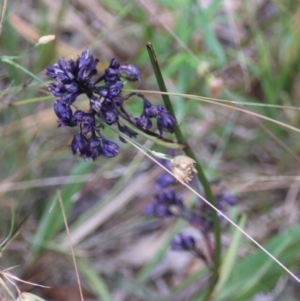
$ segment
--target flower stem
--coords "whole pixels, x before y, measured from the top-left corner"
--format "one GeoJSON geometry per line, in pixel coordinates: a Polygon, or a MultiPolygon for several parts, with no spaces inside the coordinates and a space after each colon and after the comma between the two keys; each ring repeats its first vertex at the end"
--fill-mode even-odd
{"type": "Polygon", "coordinates": [[[0,59],[3,63],[6,63],[11,65],[27,74],[44,86],[47,87],[47,84],[42,80],[34,74],[19,64],[12,60],[18,57],[1,56],[0,59]]]}
{"type": "MultiPolygon", "coordinates": [[[[187,141],[185,137],[182,133],[179,126],[177,124],[174,128],[174,133],[179,143],[187,145],[183,150],[187,156],[191,158],[196,161],[196,168],[198,172],[198,178],[202,185],[207,199],[211,204],[215,206],[215,200],[212,193],[209,183],[204,173],[201,165],[187,141]]],[[[220,224],[217,212],[213,210],[212,212],[213,216],[213,223],[215,243],[214,265],[213,270],[213,274],[211,279],[211,283],[209,288],[208,295],[212,292],[218,280],[219,274],[219,270],[221,259],[221,239],[220,224]]],[[[167,92],[163,77],[158,63],[154,49],[151,43],[149,41],[146,45],[148,53],[155,75],[159,88],[161,92],[167,92]]],[[[168,95],[164,94],[162,96],[165,106],[170,113],[175,116],[173,108],[170,99],[168,95]]]]}

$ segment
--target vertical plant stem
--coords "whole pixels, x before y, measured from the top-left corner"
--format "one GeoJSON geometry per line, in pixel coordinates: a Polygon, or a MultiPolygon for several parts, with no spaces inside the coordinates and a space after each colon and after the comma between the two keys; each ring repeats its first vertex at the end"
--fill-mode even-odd
{"type": "MultiPolygon", "coordinates": [[[[200,163],[197,159],[193,151],[189,145],[185,137],[182,133],[180,128],[177,124],[174,128],[174,133],[179,143],[187,145],[183,150],[186,155],[195,160],[196,164],[196,168],[198,172],[198,178],[202,185],[207,199],[211,204],[215,206],[215,200],[212,193],[209,183],[203,171],[202,167],[200,163]]],[[[220,263],[221,261],[221,239],[220,224],[217,212],[213,210],[212,212],[213,218],[213,223],[215,244],[214,265],[213,271],[213,275],[210,286],[208,295],[212,292],[218,280],[220,263]]],[[[146,46],[157,81],[159,88],[161,92],[167,92],[167,91],[160,69],[154,50],[152,45],[149,41],[146,46]]],[[[174,116],[175,116],[173,108],[170,100],[168,95],[164,94],[162,97],[165,105],[168,111],[174,116]]]]}

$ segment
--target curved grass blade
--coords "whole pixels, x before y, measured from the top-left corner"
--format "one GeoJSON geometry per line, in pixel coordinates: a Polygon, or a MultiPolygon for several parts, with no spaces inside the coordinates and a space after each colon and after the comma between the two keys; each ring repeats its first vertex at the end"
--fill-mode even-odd
{"type": "Polygon", "coordinates": [[[47,84],[42,80],[34,74],[25,68],[21,65],[13,61],[13,59],[16,59],[17,57],[2,56],[1,58],[0,56],[1,61],[5,63],[9,64],[18,69],[22,71],[30,76],[44,86],[47,87],[47,84]]]}
{"type": "MultiPolygon", "coordinates": [[[[287,124],[283,122],[278,121],[274,119],[252,111],[234,106],[229,105],[222,103],[217,100],[212,100],[209,98],[193,95],[184,94],[167,92],[154,91],[150,91],[144,90],[146,91],[139,90],[139,92],[144,93],[162,95],[179,96],[184,98],[202,101],[208,103],[217,105],[242,112],[248,114],[252,115],[261,119],[263,119],[279,125],[294,131],[300,133],[300,129],[297,128],[287,124]]],[[[291,108],[299,110],[299,108],[295,107],[289,107],[291,108]]]]}

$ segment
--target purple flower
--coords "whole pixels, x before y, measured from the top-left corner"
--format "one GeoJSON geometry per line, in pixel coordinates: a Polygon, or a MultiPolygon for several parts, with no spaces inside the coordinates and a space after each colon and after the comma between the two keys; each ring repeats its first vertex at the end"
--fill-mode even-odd
{"type": "Polygon", "coordinates": [[[148,130],[152,127],[152,123],[150,119],[146,116],[144,115],[139,116],[141,117],[135,118],[136,126],[141,129],[144,130],[148,130]]]}
{"type": "MultiPolygon", "coordinates": [[[[73,154],[79,154],[85,159],[91,158],[94,160],[101,155],[109,158],[116,156],[119,152],[119,145],[106,139],[102,136],[101,132],[104,125],[99,123],[97,119],[100,118],[105,124],[110,125],[117,123],[119,130],[127,135],[131,138],[136,137],[137,133],[125,126],[119,124],[119,118],[120,116],[143,131],[148,131],[152,126],[151,118],[156,118],[159,132],[172,132],[175,120],[166,110],[163,106],[152,105],[141,93],[132,92],[125,96],[122,95],[123,84],[122,80],[141,82],[141,75],[140,71],[136,66],[129,64],[121,64],[115,59],[111,60],[109,66],[105,69],[104,74],[95,79],[97,72],[97,65],[99,60],[94,58],[87,48],[76,60],[59,59],[58,62],[48,67],[45,74],[55,80],[49,86],[49,90],[57,99],[54,104],[54,110],[58,118],[58,127],[62,126],[79,127],[79,133],[75,135],[72,141],[71,147],[73,154]],[[144,103],[143,111],[141,116],[135,117],[128,113],[123,105],[124,101],[135,95],[142,99],[144,103]],[[88,110],[84,111],[78,110],[73,114],[71,107],[79,96],[84,94],[89,103],[88,110]]],[[[165,178],[159,179],[164,183],[162,187],[166,187],[171,180],[165,178]]]]}
{"type": "Polygon", "coordinates": [[[116,105],[111,100],[107,99],[103,101],[102,104],[101,108],[98,114],[97,114],[103,121],[109,125],[111,125],[117,122],[119,117],[119,116],[116,105]]]}
{"type": "Polygon", "coordinates": [[[57,122],[58,123],[58,127],[67,126],[73,126],[72,117],[72,111],[70,107],[66,105],[61,103],[60,100],[56,100],[54,103],[54,110],[58,118],[59,118],[57,122]]]}
{"type": "Polygon", "coordinates": [[[79,132],[74,136],[71,144],[71,148],[74,155],[79,154],[77,155],[84,156],[86,155],[88,150],[87,145],[87,139],[79,132]]]}
{"type": "Polygon", "coordinates": [[[88,87],[91,83],[88,80],[93,76],[97,74],[97,70],[96,67],[99,61],[98,59],[94,59],[89,50],[87,48],[87,50],[83,52],[77,61],[77,67],[78,69],[77,80],[82,83],[87,85],[88,87]]]}
{"type": "Polygon", "coordinates": [[[105,70],[104,79],[106,83],[114,83],[121,80],[119,74],[118,69],[120,65],[118,61],[116,59],[112,59],[108,68],[105,70]]]}
{"type": "MultiPolygon", "coordinates": [[[[176,183],[176,179],[170,174],[167,172],[165,172],[159,176],[158,177],[156,180],[155,184],[155,188],[158,190],[162,190],[176,183]]],[[[170,160],[166,160],[162,159],[158,161],[169,170],[171,171],[171,162],[170,160]]]]}
{"type": "Polygon", "coordinates": [[[61,97],[60,100],[60,102],[67,105],[71,105],[76,99],[80,92],[78,85],[76,83],[64,84],[61,82],[55,82],[49,85],[49,89],[53,95],[57,97],[61,97]]]}
{"type": "Polygon", "coordinates": [[[165,204],[155,203],[148,203],[144,209],[144,214],[148,216],[151,215],[156,216],[154,217],[162,218],[174,216],[171,210],[170,209],[169,205],[165,204]]]}
{"type": "Polygon", "coordinates": [[[154,205],[154,213],[153,211],[154,216],[158,217],[159,218],[163,218],[173,216],[173,214],[169,205],[168,204],[158,203],[154,205]]]}
{"type": "Polygon", "coordinates": [[[69,106],[73,104],[77,97],[80,93],[79,92],[76,92],[72,93],[67,93],[60,98],[61,103],[63,103],[69,106]]]}
{"type": "Polygon", "coordinates": [[[88,49],[81,54],[75,63],[72,59],[70,60],[60,59],[57,63],[47,68],[46,75],[57,80],[57,82],[50,85],[49,88],[51,92],[55,95],[63,96],[65,94],[69,94],[76,95],[75,99],[79,94],[87,92],[92,92],[95,84],[91,81],[91,77],[97,74],[96,65],[98,64],[98,60],[93,58],[88,49]]]}
{"type": "Polygon", "coordinates": [[[143,97],[144,106],[143,110],[143,114],[149,118],[152,118],[157,117],[158,111],[157,106],[152,105],[148,99],[144,98],[143,97]]]}
{"type": "Polygon", "coordinates": [[[123,87],[123,83],[121,81],[117,81],[117,82],[109,86],[108,89],[107,95],[106,97],[110,99],[114,99],[115,97],[119,96],[123,87]]]}
{"type": "Polygon", "coordinates": [[[146,205],[143,211],[144,215],[151,216],[149,215],[154,215],[155,209],[156,204],[152,203],[150,203],[146,205]]]}
{"type": "Polygon", "coordinates": [[[81,119],[79,122],[79,126],[82,133],[84,135],[88,138],[89,138],[90,134],[93,133],[94,129],[94,122],[95,124],[94,114],[90,113],[85,113],[81,115],[81,119]]]}
{"type": "MultiPolygon", "coordinates": [[[[95,89],[95,93],[96,93],[101,97],[106,98],[104,99],[114,100],[116,97],[121,96],[121,92],[123,87],[123,83],[116,78],[116,79],[117,80],[106,83],[104,86],[96,87],[95,89]]],[[[113,72],[115,72],[114,70],[113,72]]]]}
{"type": "Polygon", "coordinates": [[[106,139],[103,136],[102,139],[102,147],[101,154],[104,156],[109,158],[114,157],[119,153],[119,146],[115,143],[106,139]]]}
{"type": "Polygon", "coordinates": [[[176,121],[174,117],[162,106],[159,106],[158,108],[157,121],[157,127],[159,131],[160,135],[162,135],[163,131],[173,133],[174,131],[174,126],[176,125],[176,121]]]}
{"type": "Polygon", "coordinates": [[[166,190],[161,191],[155,195],[155,200],[156,198],[157,202],[163,202],[172,205],[172,204],[176,204],[178,200],[180,200],[179,196],[178,195],[174,190],[170,189],[166,189],[166,190]]]}
{"type": "MultiPolygon", "coordinates": [[[[144,106],[142,115],[137,120],[137,126],[143,129],[146,129],[145,124],[147,125],[147,121],[150,122],[150,118],[156,118],[157,120],[157,127],[159,131],[160,135],[162,135],[163,131],[173,133],[176,122],[175,118],[168,112],[164,106],[160,105],[152,105],[150,101],[140,94],[139,97],[143,98],[143,104],[144,106]]],[[[151,125],[152,127],[152,122],[151,125]]]]}
{"type": "Polygon", "coordinates": [[[120,65],[120,63],[114,58],[113,58],[110,63],[109,66],[110,69],[114,69],[115,70],[119,69],[120,65]]]}
{"type": "Polygon", "coordinates": [[[155,188],[158,190],[161,190],[166,188],[173,184],[177,183],[176,182],[175,178],[170,174],[166,172],[167,173],[164,173],[158,177],[155,184],[155,188]]]}
{"type": "Polygon", "coordinates": [[[54,96],[59,97],[63,96],[64,94],[68,92],[68,88],[67,90],[66,84],[65,86],[62,82],[55,82],[49,85],[49,89],[54,96]]]}
{"type": "Polygon", "coordinates": [[[167,190],[162,191],[155,195],[154,200],[154,202],[149,204],[145,207],[144,213],[148,215],[153,215],[159,218],[169,217],[174,215],[172,208],[172,207],[176,207],[180,210],[178,211],[182,211],[185,209],[183,204],[182,201],[179,196],[175,191],[170,189],[165,189],[167,190]]]}
{"type": "Polygon", "coordinates": [[[49,89],[54,96],[58,97],[62,97],[66,95],[71,95],[75,94],[75,95],[79,93],[79,88],[77,84],[76,83],[64,84],[61,82],[55,82],[49,85],[49,89]]]}
{"type": "Polygon", "coordinates": [[[47,68],[46,75],[52,78],[56,79],[61,80],[61,82],[65,84],[70,83],[76,78],[75,73],[76,75],[76,66],[73,60],[65,61],[67,60],[61,59],[57,63],[47,68]]]}
{"type": "Polygon", "coordinates": [[[80,123],[83,119],[86,114],[85,112],[81,110],[77,110],[73,115],[73,120],[79,127],[80,125],[80,123]]]}
{"type": "Polygon", "coordinates": [[[139,81],[141,80],[141,76],[140,71],[137,67],[131,64],[124,64],[120,66],[119,69],[118,69],[121,76],[122,77],[127,80],[130,81],[139,81]]]}
{"type": "Polygon", "coordinates": [[[193,237],[191,236],[186,235],[182,234],[177,234],[179,235],[176,235],[171,244],[171,249],[174,250],[180,251],[183,250],[190,251],[195,249],[195,241],[193,237]]]}
{"type": "Polygon", "coordinates": [[[115,110],[103,110],[105,109],[101,110],[102,112],[102,117],[106,124],[111,125],[117,122],[118,120],[118,114],[117,110],[113,109],[115,110]]]}
{"type": "Polygon", "coordinates": [[[101,141],[99,138],[94,135],[88,140],[88,149],[87,153],[88,157],[93,159],[93,161],[97,159],[97,157],[99,157],[102,152],[101,141]]]}

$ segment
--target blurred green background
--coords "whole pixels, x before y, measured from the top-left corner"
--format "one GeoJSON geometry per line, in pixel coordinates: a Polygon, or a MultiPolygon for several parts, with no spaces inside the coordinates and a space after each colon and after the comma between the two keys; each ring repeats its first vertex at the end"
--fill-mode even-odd
{"type": "MultiPolygon", "coordinates": [[[[75,130],[70,128],[57,128],[55,115],[52,108],[54,99],[45,86],[31,76],[30,72],[46,83],[45,68],[62,57],[75,59],[88,47],[94,56],[101,60],[98,67],[100,74],[113,56],[123,63],[132,63],[140,68],[142,75],[142,90],[158,90],[145,45],[149,41],[153,44],[169,92],[200,96],[208,98],[190,99],[179,95],[171,97],[178,122],[202,164],[209,179],[220,178],[229,191],[238,195],[240,199],[236,207],[225,211],[236,223],[243,214],[247,219],[244,228],[295,274],[300,275],[299,173],[300,157],[298,105],[300,92],[300,4],[298,0],[171,0],[147,1],[71,0],[67,1],[49,0],[1,0],[0,71],[0,196],[0,242],[9,236],[12,224],[16,227],[30,213],[17,235],[5,248],[0,259],[0,295],[3,300],[17,300],[17,290],[8,279],[14,281],[21,292],[29,292],[47,300],[80,300],[75,270],[61,208],[58,200],[60,195],[65,209],[85,300],[121,301],[131,300],[176,301],[203,300],[208,283],[209,273],[202,263],[188,253],[169,251],[169,242],[179,230],[197,235],[197,231],[185,223],[178,223],[174,220],[160,220],[143,217],[143,208],[153,198],[155,178],[163,171],[129,144],[122,144],[120,154],[114,159],[100,158],[95,162],[86,162],[72,155],[68,146],[75,130]],[[56,41],[33,48],[40,36],[56,34],[56,41]],[[23,280],[51,287],[42,288],[11,279],[6,269],[15,266],[9,273],[23,280]],[[219,100],[228,100],[245,104],[224,103],[219,100]]],[[[225,222],[222,226],[224,258],[221,271],[222,281],[218,285],[212,300],[223,301],[242,301],[299,300],[300,286],[281,268],[225,222]]],[[[162,103],[160,96],[148,94],[153,103],[162,103]]],[[[187,201],[194,197],[183,188],[181,193],[187,201]]],[[[151,143],[139,136],[138,141],[151,148],[151,143]]],[[[106,135],[114,140],[117,136],[107,128],[106,135]]],[[[198,243],[201,247],[202,236],[198,234],[198,243]]]]}

